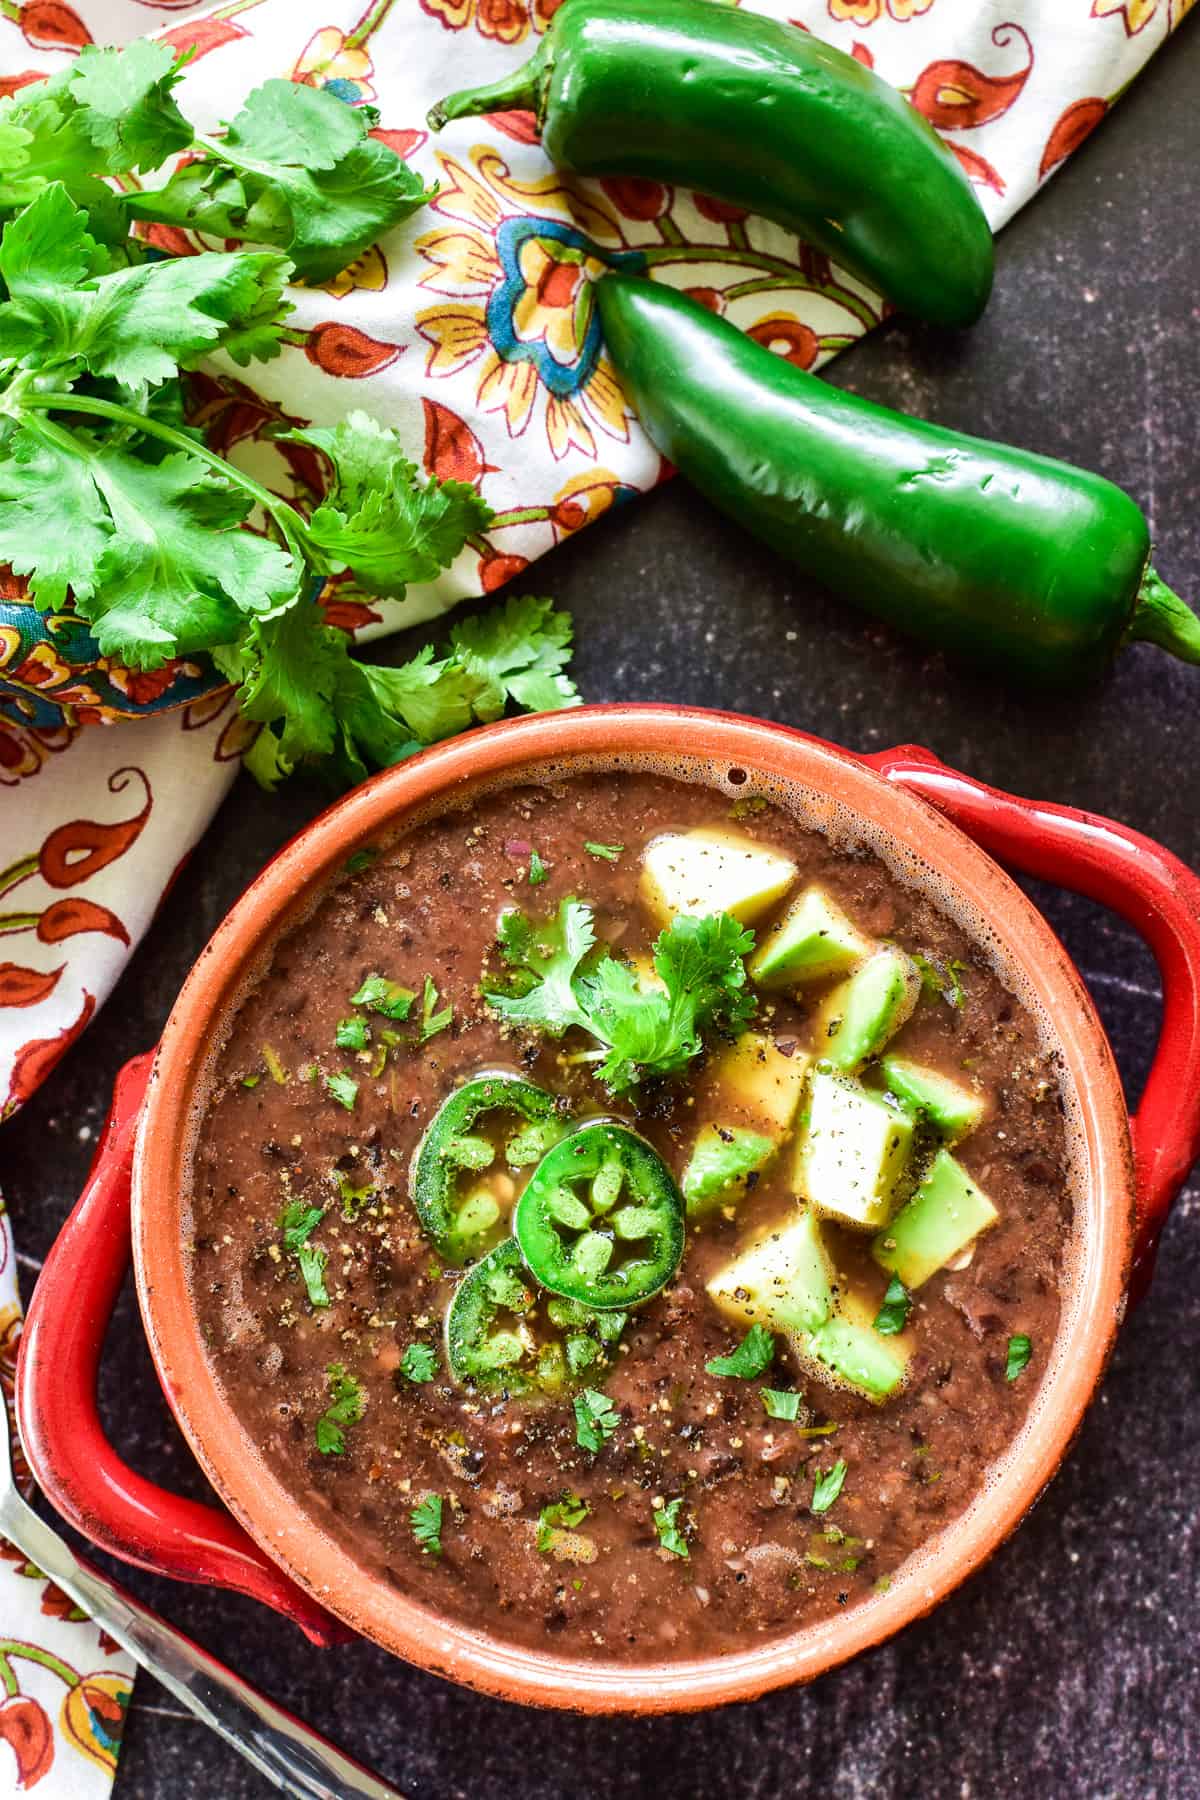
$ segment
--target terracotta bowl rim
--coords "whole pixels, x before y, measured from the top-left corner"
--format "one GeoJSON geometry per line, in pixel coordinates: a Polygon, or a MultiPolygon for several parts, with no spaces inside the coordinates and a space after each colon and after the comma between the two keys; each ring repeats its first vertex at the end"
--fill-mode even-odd
{"type": "Polygon", "coordinates": [[[1017,1526],[1061,1464],[1104,1367],[1123,1308],[1132,1237],[1134,1181],[1126,1108],[1108,1040],[1072,961],[1037,908],[988,855],[925,802],[887,783],[852,753],[787,727],[734,714],[665,705],[613,705],[506,721],[435,747],[364,784],[304,828],[249,887],[227,915],[190,972],[163,1032],[148,1090],[134,1163],[133,1234],[137,1287],[146,1333],[162,1385],[186,1439],[224,1504],[266,1552],[323,1605],[357,1631],[417,1666],[502,1698],[589,1712],[666,1712],[739,1701],[816,1676],[883,1640],[929,1611],[974,1571],[1017,1526]],[[746,768],[831,795],[945,876],[1021,967],[1051,1017],[1083,1125],[1086,1230],[1056,1349],[1021,1431],[994,1467],[999,1471],[976,1502],[937,1535],[935,1549],[904,1564],[888,1590],[833,1618],[742,1652],[629,1666],[534,1651],[439,1616],[370,1574],[297,1508],[254,1450],[210,1370],[188,1289],[180,1220],[190,1097],[223,1006],[282,919],[297,910],[297,895],[325,882],[355,847],[396,828],[403,814],[538,765],[629,754],[746,768]]]}

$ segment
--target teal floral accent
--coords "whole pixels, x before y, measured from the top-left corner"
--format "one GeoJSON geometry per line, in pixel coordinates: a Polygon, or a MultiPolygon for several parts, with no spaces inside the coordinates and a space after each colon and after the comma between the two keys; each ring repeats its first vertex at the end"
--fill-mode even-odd
{"type": "Polygon", "coordinates": [[[605,252],[575,227],[554,219],[526,215],[502,220],[494,243],[503,276],[488,300],[486,312],[487,335],[503,360],[532,362],[543,385],[551,394],[570,398],[592,379],[601,352],[601,334],[588,270],[598,264],[640,274],[647,263],[641,251],[605,252]]]}

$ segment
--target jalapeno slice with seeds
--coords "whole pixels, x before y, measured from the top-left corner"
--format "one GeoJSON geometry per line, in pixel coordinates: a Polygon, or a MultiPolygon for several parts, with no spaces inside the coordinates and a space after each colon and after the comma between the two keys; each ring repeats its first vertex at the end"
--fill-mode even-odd
{"type": "Polygon", "coordinates": [[[670,1171],[647,1141],[620,1124],[598,1121],[571,1132],[543,1156],[518,1201],[512,1227],[528,1270],[541,1285],[556,1294],[597,1310],[623,1308],[647,1300],[666,1285],[678,1268],[684,1249],[684,1202],[670,1171]]]}
{"type": "Polygon", "coordinates": [[[522,1396],[554,1396],[575,1383],[594,1382],[612,1357],[625,1323],[624,1313],[599,1313],[571,1301],[540,1294],[531,1282],[516,1241],[510,1236],[493,1249],[460,1281],[446,1318],[446,1363],[455,1382],[484,1390],[522,1396]]]}
{"type": "Polygon", "coordinates": [[[487,1173],[499,1162],[515,1170],[536,1162],[566,1131],[555,1097],[533,1083],[502,1071],[476,1076],[443,1101],[416,1149],[410,1168],[410,1195],[422,1227],[442,1257],[458,1266],[481,1255],[507,1234],[507,1198],[500,1182],[493,1183],[487,1173]],[[473,1129],[487,1114],[515,1114],[521,1123],[504,1139],[473,1129]],[[463,1179],[473,1178],[464,1194],[463,1179]]]}

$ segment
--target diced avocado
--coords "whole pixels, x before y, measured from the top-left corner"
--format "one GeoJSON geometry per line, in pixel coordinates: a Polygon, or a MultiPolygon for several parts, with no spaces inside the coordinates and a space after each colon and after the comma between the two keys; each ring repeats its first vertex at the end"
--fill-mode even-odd
{"type": "Polygon", "coordinates": [[[747,967],[751,978],[760,985],[773,988],[785,988],[846,974],[853,966],[869,955],[875,942],[861,934],[835,901],[818,885],[807,889],[790,905],[776,925],[767,933],[747,967]]]}
{"type": "Polygon", "coordinates": [[[886,945],[878,950],[828,996],[819,1016],[814,1046],[816,1055],[842,1069],[853,1070],[877,1054],[911,1016],[921,992],[921,975],[915,963],[900,949],[886,945]]]}
{"type": "Polygon", "coordinates": [[[906,1376],[908,1356],[900,1337],[884,1338],[873,1330],[870,1325],[848,1309],[841,1310],[796,1348],[800,1360],[822,1371],[839,1385],[847,1386],[875,1401],[884,1401],[902,1386],[906,1376]]]}
{"type": "Polygon", "coordinates": [[[708,1124],[698,1134],[681,1185],[689,1218],[702,1217],[724,1203],[737,1203],[745,1191],[748,1177],[761,1169],[778,1148],[775,1139],[746,1129],[708,1124]]]}
{"type": "Polygon", "coordinates": [[[887,1221],[893,1208],[897,1185],[904,1173],[912,1145],[914,1120],[883,1095],[872,1093],[853,1077],[818,1068],[811,1077],[809,1108],[805,1128],[797,1144],[794,1174],[797,1189],[820,1212],[856,1228],[876,1229],[887,1221]]]}
{"type": "Polygon", "coordinates": [[[833,1307],[834,1273],[817,1218],[808,1208],[803,1208],[751,1239],[708,1284],[707,1291],[720,1311],[739,1325],[761,1324],[768,1329],[791,1335],[812,1333],[830,1316],[833,1307]]]}
{"type": "Polygon", "coordinates": [[[983,1096],[938,1071],[896,1056],[883,1058],[881,1068],[888,1087],[901,1101],[921,1110],[936,1130],[952,1142],[966,1135],[978,1125],[987,1109],[983,1096]]]}
{"type": "Polygon", "coordinates": [[[756,1032],[745,1032],[713,1065],[713,1076],[761,1125],[764,1130],[782,1139],[791,1129],[800,1100],[810,1057],[798,1049],[790,1055],[783,1054],[768,1037],[756,1032]]]}
{"type": "Polygon", "coordinates": [[[782,898],[796,878],[796,865],[785,856],[738,833],[718,829],[700,828],[688,832],[663,834],[653,839],[644,852],[640,889],[642,900],[654,917],[665,926],[676,914],[706,915],[727,912],[744,924],[753,922],[782,898]]]}
{"type": "Polygon", "coordinates": [[[910,1291],[919,1287],[1000,1217],[996,1208],[958,1162],[945,1150],[940,1150],[912,1199],[873,1241],[871,1254],[884,1269],[896,1274],[910,1291]]]}

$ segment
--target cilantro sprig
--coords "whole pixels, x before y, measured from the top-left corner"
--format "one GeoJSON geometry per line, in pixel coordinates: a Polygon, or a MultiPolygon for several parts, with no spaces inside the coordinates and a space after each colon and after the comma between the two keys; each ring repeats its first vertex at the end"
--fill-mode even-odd
{"type": "Polygon", "coordinates": [[[410,1520],[413,1536],[422,1552],[439,1560],[443,1553],[441,1534],[443,1514],[443,1500],[440,1494],[428,1493],[410,1510],[410,1520]]]}
{"type": "Polygon", "coordinates": [[[330,1399],[324,1413],[318,1418],[315,1428],[316,1448],[323,1454],[343,1454],[345,1450],[345,1429],[359,1422],[365,1412],[366,1398],[361,1386],[354,1377],[348,1375],[343,1364],[337,1362],[328,1366],[327,1382],[330,1399]]]}
{"type": "Polygon", "coordinates": [[[503,1020],[557,1037],[573,1026],[589,1034],[601,1046],[583,1059],[598,1062],[600,1075],[614,1093],[626,1092],[643,1079],[679,1073],[700,1053],[705,1030],[735,1035],[747,1025],[756,1005],[748,989],[743,959],[753,947],[753,935],[726,913],[703,918],[678,915],[656,941],[653,960],[663,988],[642,989],[632,968],[596,946],[592,907],[574,898],[566,898],[552,919],[537,924],[515,909],[502,914],[498,946],[521,991],[485,990],[485,998],[503,1020]]]}
{"type": "Polygon", "coordinates": [[[685,1530],[679,1523],[679,1516],[684,1504],[683,1496],[678,1496],[653,1512],[653,1521],[660,1546],[672,1554],[683,1559],[689,1559],[689,1550],[685,1530]]]}
{"type": "Polygon", "coordinates": [[[576,1423],[576,1443],[582,1448],[594,1454],[599,1452],[605,1443],[618,1429],[620,1418],[608,1396],[598,1390],[585,1389],[574,1397],[573,1405],[576,1423]]]}
{"type": "Polygon", "coordinates": [[[749,1329],[738,1346],[730,1353],[712,1359],[705,1364],[706,1372],[722,1377],[753,1380],[763,1373],[772,1363],[775,1353],[775,1339],[761,1324],[755,1323],[749,1329]]]}
{"type": "Polygon", "coordinates": [[[396,433],[362,412],[291,435],[323,459],[326,491],[308,514],[217,453],[186,422],[183,377],[217,350],[243,366],[279,355],[291,308],[288,281],[324,282],[431,196],[415,173],[371,132],[376,116],[319,89],[271,79],[253,92],[221,137],[195,133],[173,98],[180,70],[168,47],[139,41],[120,51],[87,46],[69,69],[0,101],[0,563],[26,578],[35,605],[58,612],[70,601],[106,656],[139,671],[207,652],[219,672],[240,687],[243,714],[261,727],[246,765],[268,787],[306,760],[326,760],[351,781],[514,705],[542,710],[578,700],[566,673],[572,626],[548,601],[525,596],[457,627],[445,657],[427,649],[399,668],[357,662],[346,634],[325,624],[314,598],[325,580],[339,578],[342,594],[402,596],[410,583],[432,581],[490,521],[491,511],[471,486],[423,477],[396,433]],[[162,260],[129,230],[138,218],[206,232],[243,247],[162,260]],[[126,178],[157,170],[185,150],[190,156],[160,186],[126,178]]]}

